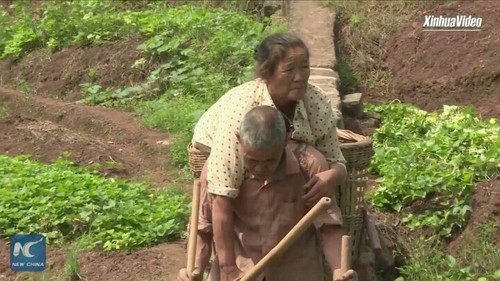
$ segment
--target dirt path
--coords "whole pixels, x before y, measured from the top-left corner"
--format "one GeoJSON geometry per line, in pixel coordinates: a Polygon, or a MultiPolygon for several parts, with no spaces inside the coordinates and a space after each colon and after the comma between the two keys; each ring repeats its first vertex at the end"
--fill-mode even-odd
{"type": "MultiPolygon", "coordinates": [[[[132,252],[115,252],[111,253],[97,252],[84,252],[78,253],[78,262],[80,266],[80,275],[87,281],[133,281],[140,280],[163,281],[173,281],[177,276],[178,270],[186,265],[185,246],[183,242],[176,243],[162,244],[149,248],[132,252]]],[[[67,258],[67,251],[49,248],[47,250],[47,270],[50,280],[69,280],[64,275],[64,265],[67,258]]],[[[11,271],[8,266],[9,262],[9,246],[4,241],[0,241],[0,281],[14,281],[29,280],[30,273],[15,273],[11,271]]]]}
{"type": "MultiPolygon", "coordinates": [[[[162,186],[177,181],[176,174],[178,170],[170,166],[168,151],[168,134],[151,130],[144,127],[131,114],[106,108],[98,107],[82,106],[0,88],[0,107],[7,109],[8,116],[0,117],[0,151],[8,155],[31,154],[35,158],[45,162],[52,162],[64,152],[68,151],[72,153],[71,158],[79,164],[100,163],[103,167],[102,171],[107,175],[138,181],[150,181],[156,186],[162,186]]],[[[82,275],[89,280],[173,280],[179,268],[185,265],[185,251],[183,242],[168,244],[161,244],[151,248],[131,253],[122,252],[116,253],[87,252],[78,254],[82,275]]],[[[48,248],[49,274],[57,280],[62,280],[57,275],[66,261],[66,251],[48,248]]],[[[0,240],[0,280],[13,280],[21,275],[9,271],[9,246],[0,240]]]]}
{"type": "Polygon", "coordinates": [[[172,167],[169,162],[168,145],[169,141],[167,133],[153,131],[144,127],[131,114],[101,107],[82,106],[0,88],[0,105],[8,109],[9,116],[0,119],[0,130],[1,134],[0,151],[10,155],[29,153],[37,159],[47,162],[52,162],[64,152],[68,151],[72,153],[72,158],[79,164],[84,165],[94,163],[100,163],[103,167],[103,173],[135,181],[150,181],[155,185],[165,185],[176,181],[175,174],[178,169],[172,167]]]}

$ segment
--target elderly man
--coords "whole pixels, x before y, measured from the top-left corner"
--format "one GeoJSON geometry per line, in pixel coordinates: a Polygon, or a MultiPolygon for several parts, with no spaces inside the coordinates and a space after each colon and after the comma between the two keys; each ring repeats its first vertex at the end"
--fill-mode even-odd
{"type": "MultiPolygon", "coordinates": [[[[306,192],[308,180],[318,173],[329,168],[326,160],[319,151],[309,148],[305,151],[301,151],[302,147],[293,144],[287,145],[290,140],[287,131],[288,126],[279,111],[269,106],[260,106],[252,109],[243,118],[239,131],[235,133],[241,146],[239,152],[242,158],[246,172],[245,179],[239,190],[238,196],[232,202],[232,213],[217,212],[213,205],[217,203],[217,195],[207,194],[206,163],[202,172],[201,179],[202,186],[199,219],[196,262],[194,275],[200,276],[208,264],[212,249],[212,240],[216,247],[216,260],[211,271],[212,276],[211,281],[231,281],[238,280],[272,249],[308,211],[304,196],[306,192]],[[212,229],[213,220],[225,220],[224,229],[212,229]],[[217,263],[221,260],[226,260],[225,264],[217,263]],[[229,244],[234,247],[224,247],[229,244]]],[[[260,281],[278,281],[282,280],[293,281],[323,281],[332,278],[325,275],[326,270],[321,250],[323,249],[328,264],[331,269],[340,268],[341,217],[339,208],[334,206],[318,217],[312,226],[282,255],[265,271],[260,281]]],[[[342,276],[335,276],[335,280],[357,280],[356,274],[352,270],[342,276]]],[[[178,280],[188,280],[185,269],[181,269],[178,280]]]]}

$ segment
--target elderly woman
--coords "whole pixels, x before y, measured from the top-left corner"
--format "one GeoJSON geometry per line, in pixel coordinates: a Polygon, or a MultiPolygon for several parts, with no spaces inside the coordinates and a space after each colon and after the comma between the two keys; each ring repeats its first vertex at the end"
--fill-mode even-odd
{"type": "MultiPolygon", "coordinates": [[[[346,174],[345,160],[341,152],[336,130],[336,121],[335,114],[326,95],[317,87],[308,83],[310,74],[308,49],[302,40],[293,35],[280,33],[269,36],[255,50],[258,78],[231,89],[216,102],[201,118],[195,127],[192,143],[193,148],[211,156],[207,168],[208,192],[214,196],[212,213],[233,214],[232,200],[238,195],[238,188],[242,183],[245,172],[242,159],[239,155],[240,146],[236,135],[243,115],[254,107],[264,105],[272,106],[278,109],[291,126],[292,131],[291,140],[288,145],[297,155],[307,153],[313,148],[322,153],[328,162],[330,169],[315,175],[306,185],[306,194],[302,197],[308,205],[312,206],[324,196],[332,196],[335,190],[345,178],[346,174]]],[[[217,237],[228,237],[227,233],[232,232],[233,218],[229,216],[213,216],[213,227],[215,247],[218,255],[222,281],[237,273],[232,239],[221,239],[217,237]]],[[[260,167],[253,172],[265,174],[268,168],[265,163],[256,163],[260,167]]],[[[266,202],[255,202],[265,208],[266,202]]],[[[248,163],[251,159],[245,159],[248,163]]]]}

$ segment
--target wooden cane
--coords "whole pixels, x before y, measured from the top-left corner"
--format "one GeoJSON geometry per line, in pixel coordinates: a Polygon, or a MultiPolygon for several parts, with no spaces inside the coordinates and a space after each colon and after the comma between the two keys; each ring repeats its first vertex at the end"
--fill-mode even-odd
{"type": "Polygon", "coordinates": [[[351,266],[350,253],[350,247],[351,237],[346,235],[342,235],[341,248],[341,263],[340,268],[334,270],[334,281],[337,280],[345,273],[350,270],[351,266]]]}
{"type": "Polygon", "coordinates": [[[316,217],[322,212],[323,212],[329,207],[331,203],[331,199],[327,197],[323,197],[288,233],[278,244],[274,247],[248,272],[245,275],[240,281],[253,281],[262,274],[265,268],[276,256],[289,248],[311,225],[316,217]]]}
{"type": "Polygon", "coordinates": [[[200,195],[201,183],[199,179],[195,179],[193,186],[192,204],[191,219],[190,224],[188,244],[187,267],[187,272],[190,279],[192,281],[194,280],[192,273],[193,273],[195,264],[196,249],[197,237],[198,219],[199,215],[200,195]]]}
{"type": "Polygon", "coordinates": [[[351,237],[343,234],[342,239],[341,258],[341,274],[343,274],[347,272],[351,267],[350,253],[350,249],[351,237]]]}

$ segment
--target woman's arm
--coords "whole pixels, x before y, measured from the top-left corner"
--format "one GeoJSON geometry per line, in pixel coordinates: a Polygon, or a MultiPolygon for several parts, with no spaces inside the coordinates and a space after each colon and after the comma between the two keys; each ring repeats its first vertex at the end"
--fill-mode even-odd
{"type": "Polygon", "coordinates": [[[308,94],[308,99],[306,103],[306,107],[309,124],[312,133],[314,137],[314,147],[323,154],[328,164],[329,169],[315,175],[305,186],[308,191],[304,197],[308,205],[314,205],[322,196],[330,196],[335,193],[339,185],[345,180],[347,172],[344,166],[346,162],[344,157],[340,149],[340,143],[338,137],[336,124],[338,118],[325,95],[319,90],[313,88],[308,94]]]}
{"type": "Polygon", "coordinates": [[[338,186],[346,179],[347,175],[347,169],[345,164],[341,162],[336,162],[338,163],[332,163],[330,166],[330,170],[332,171],[333,175],[333,179],[332,183],[334,187],[337,187],[338,186]]]}
{"type": "Polygon", "coordinates": [[[213,227],[215,247],[219,264],[220,276],[220,281],[232,281],[242,277],[242,273],[237,266],[234,245],[234,233],[233,228],[234,224],[233,199],[222,196],[215,196],[213,203],[213,227]]]}
{"type": "Polygon", "coordinates": [[[252,104],[249,100],[252,92],[248,92],[247,87],[240,87],[232,90],[230,98],[226,98],[220,106],[221,110],[217,116],[217,124],[211,148],[209,160],[207,163],[207,191],[213,196],[212,207],[212,221],[215,246],[221,273],[221,281],[228,280],[234,281],[233,277],[239,274],[236,264],[234,245],[234,218],[233,199],[237,197],[239,192],[239,188],[244,179],[244,168],[239,153],[239,146],[236,134],[239,129],[242,116],[249,110],[252,104]]]}
{"type": "Polygon", "coordinates": [[[215,196],[213,202],[212,211],[213,223],[212,221],[216,252],[219,260],[219,264],[221,268],[235,265],[234,240],[234,234],[233,230],[234,224],[234,218],[232,202],[231,198],[223,196],[215,196]]]}

